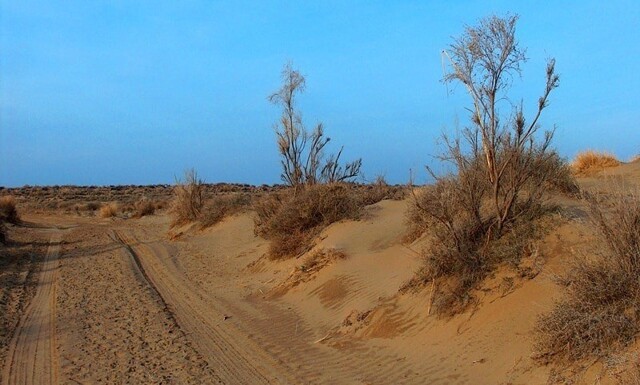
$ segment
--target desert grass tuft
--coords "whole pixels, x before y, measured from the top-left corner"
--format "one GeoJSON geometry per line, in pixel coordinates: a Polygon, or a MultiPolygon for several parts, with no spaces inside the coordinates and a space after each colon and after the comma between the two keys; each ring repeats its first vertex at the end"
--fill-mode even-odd
{"type": "Polygon", "coordinates": [[[569,273],[562,282],[566,285],[566,297],[555,305],[551,312],[540,317],[536,327],[538,338],[536,345],[539,357],[548,360],[554,357],[570,361],[576,361],[587,358],[604,356],[631,343],[640,331],[640,247],[640,197],[636,194],[624,194],[620,193],[607,200],[601,198],[587,197],[590,207],[591,221],[597,230],[603,248],[601,252],[586,256],[577,257],[573,262],[569,273]]]}
{"type": "Polygon", "coordinates": [[[111,218],[116,216],[118,212],[119,207],[118,204],[114,203],[110,203],[101,207],[99,211],[99,214],[101,218],[111,218]]]}
{"type": "Polygon", "coordinates": [[[199,179],[195,170],[185,170],[184,181],[177,180],[174,189],[174,197],[170,210],[172,217],[171,227],[191,222],[196,221],[200,216],[204,201],[203,197],[204,187],[202,180],[199,179]]]}
{"type": "Polygon", "coordinates": [[[577,176],[590,176],[607,168],[615,167],[621,164],[621,163],[613,154],[591,150],[587,150],[578,154],[571,164],[572,171],[577,176]]]}

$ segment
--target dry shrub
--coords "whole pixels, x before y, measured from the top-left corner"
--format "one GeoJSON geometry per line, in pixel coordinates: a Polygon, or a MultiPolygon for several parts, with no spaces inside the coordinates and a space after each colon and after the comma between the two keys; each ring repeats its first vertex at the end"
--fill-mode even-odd
{"type": "Polygon", "coordinates": [[[101,206],[100,202],[92,201],[93,202],[88,202],[84,205],[83,210],[86,211],[91,211],[93,212],[99,209],[101,206]]]}
{"type": "Polygon", "coordinates": [[[564,280],[567,293],[566,298],[557,303],[550,313],[541,317],[537,323],[538,341],[536,347],[541,358],[549,359],[554,356],[571,361],[575,361],[589,357],[600,357],[632,342],[640,329],[640,244],[640,196],[617,194],[608,204],[593,197],[587,197],[590,207],[591,219],[597,230],[604,250],[594,255],[577,258],[573,263],[569,274],[564,280]]]}
{"type": "Polygon", "coordinates": [[[184,181],[177,180],[174,189],[174,197],[171,208],[172,220],[171,227],[198,220],[203,206],[203,182],[199,179],[194,169],[185,171],[184,181]]]}
{"type": "Polygon", "coordinates": [[[0,198],[0,222],[14,223],[14,224],[18,223],[20,219],[18,213],[16,206],[15,198],[12,196],[4,196],[0,198]]]}
{"type": "Polygon", "coordinates": [[[360,186],[360,198],[364,206],[374,204],[383,200],[403,200],[406,196],[406,186],[392,186],[387,183],[384,177],[378,176],[373,184],[360,186]]]}
{"type": "Polygon", "coordinates": [[[271,241],[269,255],[271,259],[280,259],[299,256],[311,248],[313,238],[324,228],[330,224],[345,219],[353,219],[358,217],[362,207],[362,203],[352,186],[343,183],[321,184],[308,186],[296,192],[292,189],[282,192],[267,195],[253,205],[256,211],[255,226],[256,233],[271,241]]]}
{"type": "MultiPolygon", "coordinates": [[[[516,195],[499,195],[500,199],[513,196],[514,201],[506,216],[502,218],[502,225],[498,226],[495,216],[492,188],[485,175],[482,161],[477,158],[465,158],[469,161],[457,174],[438,178],[434,185],[415,190],[407,212],[410,230],[410,240],[415,239],[427,231],[431,238],[430,246],[423,251],[424,264],[412,279],[402,287],[401,291],[416,291],[431,281],[434,289],[432,309],[437,315],[452,315],[463,311],[475,300],[472,292],[480,282],[499,266],[505,264],[516,268],[522,259],[534,251],[534,244],[544,233],[546,227],[543,218],[555,208],[544,203],[544,193],[555,187],[552,181],[565,179],[570,181],[572,177],[564,175],[568,170],[554,153],[540,153],[534,152],[527,155],[535,158],[522,163],[531,168],[525,172],[530,177],[521,184],[516,195]]],[[[519,178],[522,173],[515,173],[503,180],[507,184],[512,184],[511,178],[519,178]]]]}
{"type": "Polygon", "coordinates": [[[213,225],[223,220],[224,218],[241,212],[251,205],[251,197],[247,194],[234,194],[230,195],[219,195],[214,197],[213,199],[206,203],[202,211],[200,222],[202,227],[205,228],[213,225]]]}
{"type": "Polygon", "coordinates": [[[115,203],[110,203],[101,207],[99,211],[99,214],[101,218],[109,218],[114,217],[117,215],[118,209],[118,205],[115,203]]]}
{"type": "Polygon", "coordinates": [[[156,205],[148,199],[142,199],[135,203],[134,208],[135,208],[134,212],[134,216],[138,218],[145,216],[154,214],[156,209],[156,205]]]}
{"type": "Polygon", "coordinates": [[[573,162],[572,161],[571,167],[575,175],[580,176],[589,176],[610,167],[615,167],[620,165],[620,161],[613,155],[609,153],[590,150],[588,150],[578,154],[573,162]]]}

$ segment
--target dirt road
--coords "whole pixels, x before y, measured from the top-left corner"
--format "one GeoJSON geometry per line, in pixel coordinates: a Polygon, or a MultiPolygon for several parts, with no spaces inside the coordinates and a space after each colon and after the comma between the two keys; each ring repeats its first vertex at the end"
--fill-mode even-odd
{"type": "Polygon", "coordinates": [[[56,289],[58,274],[58,259],[62,237],[62,231],[54,229],[49,242],[48,250],[39,276],[36,294],[27,308],[12,339],[3,372],[3,385],[16,384],[58,384],[58,363],[56,347],[56,289]]]}

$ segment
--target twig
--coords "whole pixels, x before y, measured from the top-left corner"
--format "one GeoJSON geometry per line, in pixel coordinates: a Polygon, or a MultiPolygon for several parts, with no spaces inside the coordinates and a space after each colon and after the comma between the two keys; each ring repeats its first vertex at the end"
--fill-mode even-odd
{"type": "Polygon", "coordinates": [[[329,338],[330,338],[330,332],[328,332],[325,336],[318,340],[313,343],[316,344],[321,342],[329,338]]]}

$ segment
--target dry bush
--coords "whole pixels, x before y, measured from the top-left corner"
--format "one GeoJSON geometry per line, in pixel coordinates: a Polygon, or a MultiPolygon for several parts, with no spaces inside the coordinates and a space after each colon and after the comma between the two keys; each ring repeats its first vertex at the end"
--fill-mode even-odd
{"type": "Polygon", "coordinates": [[[588,150],[578,154],[571,164],[571,167],[575,175],[580,176],[589,176],[594,174],[607,168],[619,166],[621,162],[613,155],[609,153],[590,150],[588,150]]]}
{"type": "Polygon", "coordinates": [[[256,211],[255,224],[256,233],[271,241],[269,255],[273,259],[280,259],[299,256],[312,247],[311,241],[321,230],[330,224],[345,219],[353,219],[358,217],[362,208],[362,202],[354,191],[353,187],[347,184],[339,183],[335,184],[320,184],[306,187],[296,193],[293,189],[269,195],[259,200],[254,206],[256,211]]]}
{"type": "Polygon", "coordinates": [[[15,198],[12,196],[4,196],[0,198],[0,222],[14,223],[14,224],[18,223],[20,219],[18,213],[16,206],[15,198]]]}
{"type": "Polygon", "coordinates": [[[198,220],[203,206],[203,194],[204,186],[202,180],[199,179],[194,169],[185,171],[184,181],[177,180],[174,189],[174,197],[171,208],[172,220],[171,227],[198,220]]]}
{"type": "Polygon", "coordinates": [[[101,218],[109,218],[114,217],[117,215],[118,211],[118,205],[115,203],[110,203],[101,207],[99,211],[99,214],[101,218]]]}
{"type": "Polygon", "coordinates": [[[156,209],[156,205],[148,199],[142,199],[135,203],[134,208],[135,208],[134,212],[134,216],[138,218],[145,216],[154,214],[156,209]]]}
{"type": "MultiPolygon", "coordinates": [[[[499,266],[505,264],[516,268],[522,259],[532,253],[534,243],[544,234],[546,227],[543,218],[555,208],[545,203],[544,194],[554,187],[550,181],[556,178],[571,180],[568,170],[554,153],[533,152],[528,155],[535,158],[525,162],[532,168],[521,174],[512,174],[515,179],[526,173],[530,178],[522,184],[500,229],[496,224],[491,185],[485,176],[483,159],[465,158],[466,166],[460,168],[458,174],[437,178],[436,184],[414,191],[407,212],[410,230],[409,240],[415,239],[427,231],[431,238],[430,246],[423,251],[424,264],[412,279],[404,285],[401,291],[417,290],[432,281],[434,289],[432,310],[439,315],[452,315],[462,311],[475,300],[472,291],[486,277],[499,266]]],[[[510,178],[504,178],[505,184],[513,183],[510,178]]]]}
{"type": "Polygon", "coordinates": [[[360,199],[364,206],[374,204],[383,200],[403,200],[406,196],[406,186],[392,186],[387,183],[384,177],[378,176],[373,184],[360,186],[360,199]]]}
{"type": "Polygon", "coordinates": [[[241,212],[251,205],[251,197],[247,194],[234,194],[230,195],[220,195],[216,196],[205,204],[201,214],[201,218],[200,220],[202,228],[205,228],[213,225],[223,220],[224,218],[241,212]]]}
{"type": "Polygon", "coordinates": [[[536,347],[541,358],[548,359],[554,357],[574,361],[590,357],[600,357],[632,342],[640,329],[640,246],[640,196],[618,194],[609,203],[587,196],[590,206],[591,220],[597,230],[604,250],[594,255],[577,258],[564,282],[566,286],[567,296],[557,303],[553,310],[540,318],[537,324],[538,340],[536,347]]]}

